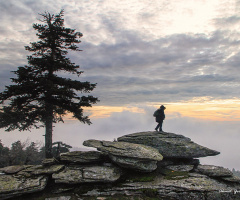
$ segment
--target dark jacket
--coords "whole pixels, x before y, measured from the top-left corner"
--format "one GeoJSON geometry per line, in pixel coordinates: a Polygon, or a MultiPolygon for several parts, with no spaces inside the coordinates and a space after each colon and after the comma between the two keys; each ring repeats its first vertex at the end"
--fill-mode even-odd
{"type": "Polygon", "coordinates": [[[161,109],[161,108],[157,110],[156,121],[157,122],[162,122],[165,118],[164,109],[161,109]]]}

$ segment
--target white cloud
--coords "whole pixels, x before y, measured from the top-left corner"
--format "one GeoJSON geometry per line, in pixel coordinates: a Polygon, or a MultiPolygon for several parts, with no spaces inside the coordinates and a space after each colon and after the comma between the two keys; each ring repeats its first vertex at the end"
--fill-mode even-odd
{"type": "MultiPolygon", "coordinates": [[[[82,0],[43,0],[39,1],[31,0],[9,0],[0,2],[0,60],[0,89],[3,90],[4,86],[10,83],[10,71],[15,70],[20,66],[27,63],[26,57],[29,53],[24,50],[24,46],[37,40],[35,32],[32,28],[32,23],[38,23],[39,13],[46,11],[57,14],[61,9],[65,9],[65,23],[67,27],[74,28],[78,31],[82,32],[84,36],[80,45],[83,52],[69,54],[71,60],[80,66],[85,72],[79,79],[83,81],[87,80],[93,83],[98,83],[97,87],[92,94],[99,97],[101,101],[99,105],[112,105],[121,106],[137,104],[147,104],[155,102],[170,102],[187,101],[195,97],[210,96],[214,99],[230,99],[234,97],[239,98],[240,73],[239,63],[240,45],[239,22],[239,2],[235,0],[206,1],[202,0],[196,1],[189,0],[183,1],[172,0],[168,1],[126,0],[119,1],[113,0],[98,0],[94,1],[82,0]]],[[[74,146],[81,145],[83,140],[93,138],[111,140],[124,134],[139,131],[154,129],[155,123],[152,118],[152,108],[146,107],[146,114],[127,112],[115,113],[109,118],[93,120],[94,124],[90,126],[69,123],[56,125],[54,136],[54,140],[63,140],[74,146]]],[[[236,143],[239,139],[237,135],[237,124],[228,122],[206,122],[185,118],[177,114],[164,123],[165,130],[191,136],[194,141],[222,152],[219,157],[210,158],[224,166],[234,166],[240,170],[240,166],[234,154],[239,149],[236,143]]],[[[35,131],[31,134],[25,133],[5,133],[1,129],[1,137],[6,144],[19,138],[24,139],[28,137],[42,139],[43,130],[35,131]]],[[[223,114],[234,115],[230,112],[223,114]]]]}
{"type": "MultiPolygon", "coordinates": [[[[240,169],[240,163],[238,157],[238,153],[240,149],[238,142],[240,139],[238,132],[239,126],[238,122],[221,122],[207,121],[178,116],[173,117],[166,115],[166,119],[163,124],[163,130],[165,131],[183,135],[192,139],[192,141],[204,146],[221,152],[220,155],[212,157],[201,158],[201,164],[211,164],[218,165],[230,168],[240,169]]],[[[123,135],[144,131],[153,131],[156,125],[154,118],[152,116],[155,108],[146,106],[144,108],[146,112],[145,114],[141,113],[135,113],[127,111],[120,113],[114,113],[108,118],[92,119],[93,124],[89,126],[80,123],[76,121],[69,121],[63,124],[62,123],[56,124],[54,128],[53,139],[55,141],[62,141],[75,147],[83,147],[82,143],[84,140],[93,139],[106,140],[111,141],[123,135]]],[[[39,130],[34,130],[32,133],[28,132],[24,132],[20,133],[16,131],[12,133],[4,133],[1,129],[0,134],[3,144],[10,146],[9,145],[19,139],[23,141],[29,138],[32,141],[44,141],[43,135],[44,133],[44,129],[39,130]]]]}

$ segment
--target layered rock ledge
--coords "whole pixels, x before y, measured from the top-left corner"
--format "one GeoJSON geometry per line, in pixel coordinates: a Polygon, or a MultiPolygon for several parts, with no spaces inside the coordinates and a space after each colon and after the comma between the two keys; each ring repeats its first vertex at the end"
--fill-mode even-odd
{"type": "Polygon", "coordinates": [[[88,141],[84,141],[83,145],[90,147],[94,147],[108,155],[111,160],[118,165],[124,168],[133,169],[138,170],[144,172],[149,172],[154,171],[157,167],[157,161],[161,161],[164,157],[159,153],[157,149],[147,146],[139,144],[134,144],[126,142],[112,142],[108,141],[90,140],[86,140],[88,141]]]}
{"type": "Polygon", "coordinates": [[[153,147],[157,149],[162,154],[164,158],[196,158],[210,156],[214,156],[220,154],[220,152],[204,147],[195,143],[189,138],[185,137],[185,136],[172,133],[162,132],[150,131],[148,132],[143,132],[135,133],[123,136],[118,138],[119,143],[120,142],[127,142],[137,144],[142,144],[144,145],[153,147]]]}
{"type": "Polygon", "coordinates": [[[75,199],[80,199],[84,200],[93,199],[129,199],[149,200],[152,199],[189,200],[196,199],[201,200],[236,199],[240,199],[240,178],[233,175],[230,170],[220,166],[206,165],[201,165],[197,158],[201,157],[217,155],[219,152],[201,146],[191,141],[190,139],[183,136],[171,133],[155,132],[142,132],[128,135],[118,138],[118,142],[103,141],[97,140],[88,140],[84,142],[84,146],[95,147],[99,151],[91,151],[85,152],[81,151],[71,152],[61,154],[59,158],[44,160],[42,165],[32,166],[28,165],[22,166],[11,166],[0,169],[0,199],[36,200],[75,199]]]}

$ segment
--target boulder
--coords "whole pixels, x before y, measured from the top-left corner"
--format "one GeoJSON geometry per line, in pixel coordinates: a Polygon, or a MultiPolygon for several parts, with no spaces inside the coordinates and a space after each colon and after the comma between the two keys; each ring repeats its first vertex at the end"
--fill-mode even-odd
{"type": "Polygon", "coordinates": [[[103,161],[103,156],[101,152],[93,151],[72,151],[74,152],[69,152],[60,154],[60,160],[64,162],[77,163],[84,163],[82,164],[91,163],[99,162],[103,161]]]}
{"type": "Polygon", "coordinates": [[[100,182],[113,182],[119,179],[121,175],[121,171],[119,168],[115,167],[103,166],[98,166],[80,167],[74,166],[76,167],[66,168],[62,171],[58,173],[54,173],[52,176],[56,183],[74,184],[81,183],[100,182]]]}
{"type": "Polygon", "coordinates": [[[88,141],[84,141],[83,145],[90,147],[94,147],[103,152],[109,155],[110,159],[117,164],[122,167],[128,168],[132,169],[146,172],[150,172],[156,169],[157,167],[157,161],[161,161],[163,159],[162,155],[158,152],[158,150],[151,147],[139,144],[134,144],[126,142],[112,142],[108,141],[90,140],[86,140],[88,141]]]}
{"type": "Polygon", "coordinates": [[[83,145],[90,147],[94,147],[98,149],[98,150],[111,155],[127,157],[136,158],[147,160],[152,160],[161,161],[163,158],[161,154],[155,149],[151,147],[143,145],[129,143],[127,142],[112,142],[108,141],[90,140],[86,140],[88,141],[84,141],[83,145]]]}
{"type": "Polygon", "coordinates": [[[153,147],[159,150],[159,151],[163,156],[165,158],[181,158],[188,159],[201,157],[212,156],[218,155],[220,152],[213,150],[210,149],[197,144],[191,141],[191,139],[184,136],[172,133],[162,132],[150,131],[148,132],[140,132],[127,135],[118,138],[119,143],[120,142],[127,142],[137,144],[142,144],[148,146],[153,147]]]}
{"type": "Polygon", "coordinates": [[[18,199],[18,196],[23,195],[22,199],[71,199],[90,199],[94,198],[101,199],[109,198],[114,199],[131,199],[141,197],[138,199],[179,199],[183,200],[196,199],[203,199],[207,200],[218,199],[240,199],[240,178],[234,176],[230,170],[222,167],[210,165],[200,165],[199,160],[193,158],[219,154],[219,152],[201,146],[191,141],[189,138],[171,133],[157,132],[142,132],[128,135],[118,138],[119,142],[114,142],[94,140],[88,140],[84,142],[84,146],[94,147],[101,151],[79,152],[71,152],[63,154],[57,159],[48,159],[43,162],[43,165],[29,166],[11,166],[0,169],[5,174],[0,174],[0,199],[18,199]],[[48,189],[41,192],[46,186],[48,178],[50,180],[48,189]],[[26,195],[24,194],[37,192],[34,196],[32,194],[26,195]],[[64,193],[61,198],[59,193],[64,193]],[[165,156],[164,159],[160,152],[165,156]],[[149,173],[140,173],[141,171],[149,173]]]}
{"type": "Polygon", "coordinates": [[[45,176],[40,176],[28,177],[12,175],[0,175],[0,199],[6,199],[19,196],[23,194],[31,193],[41,191],[44,189],[47,184],[47,179],[49,179],[45,176]]]}
{"type": "Polygon", "coordinates": [[[208,176],[215,177],[228,177],[233,175],[233,174],[230,170],[223,167],[211,165],[198,165],[196,169],[195,170],[195,171],[208,176]]]}

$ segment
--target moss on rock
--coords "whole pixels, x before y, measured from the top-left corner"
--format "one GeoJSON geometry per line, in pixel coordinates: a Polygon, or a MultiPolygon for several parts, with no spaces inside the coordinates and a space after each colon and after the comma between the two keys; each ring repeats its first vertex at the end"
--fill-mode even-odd
{"type": "Polygon", "coordinates": [[[168,169],[161,169],[160,172],[165,175],[164,178],[164,179],[171,180],[176,180],[185,179],[189,177],[189,173],[186,171],[176,171],[168,169]]]}

